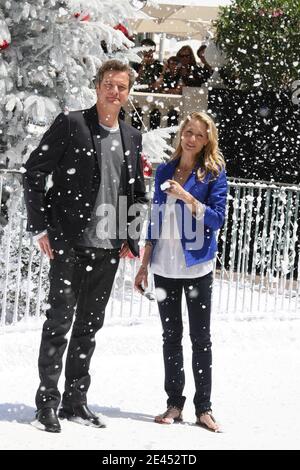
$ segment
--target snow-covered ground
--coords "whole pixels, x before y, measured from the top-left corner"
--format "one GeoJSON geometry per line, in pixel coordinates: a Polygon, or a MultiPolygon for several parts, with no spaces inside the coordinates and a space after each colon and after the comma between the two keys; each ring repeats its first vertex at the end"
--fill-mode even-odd
{"type": "Polygon", "coordinates": [[[185,350],[186,388],[187,403],[184,412],[185,424],[160,425],[153,422],[153,415],[165,410],[165,396],[163,388],[163,366],[161,348],[161,328],[157,316],[148,319],[136,321],[109,319],[97,336],[97,345],[92,364],[92,383],[89,395],[89,403],[92,409],[104,416],[109,426],[105,429],[88,428],[74,423],[62,421],[62,434],[52,434],[37,430],[30,424],[34,415],[34,396],[38,382],[36,365],[41,331],[41,322],[30,323],[26,326],[9,327],[0,332],[0,449],[66,449],[127,450],[144,449],[148,450],[227,449],[300,449],[300,424],[299,420],[300,360],[299,347],[300,320],[282,321],[277,320],[231,321],[214,320],[212,325],[214,361],[213,374],[213,412],[223,426],[223,434],[213,434],[193,425],[194,415],[192,400],[194,390],[191,369],[191,351],[186,323],[184,346],[185,350]]]}

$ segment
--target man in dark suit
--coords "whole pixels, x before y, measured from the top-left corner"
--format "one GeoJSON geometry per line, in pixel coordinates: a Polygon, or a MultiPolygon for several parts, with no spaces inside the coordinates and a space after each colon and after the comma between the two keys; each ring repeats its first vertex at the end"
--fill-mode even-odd
{"type": "Polygon", "coordinates": [[[120,109],[126,102],[135,78],[134,72],[128,65],[116,60],[110,60],[103,64],[96,77],[97,104],[90,109],[60,114],[43,137],[37,149],[32,152],[26,164],[23,180],[28,218],[27,230],[33,233],[41,250],[50,260],[50,278],[49,304],[43,329],[38,363],[39,367],[40,385],[36,394],[36,424],[49,432],[61,432],[59,418],[71,420],[98,427],[105,427],[99,417],[88,408],[86,395],[90,384],[89,365],[95,346],[95,333],[103,326],[105,309],[109,298],[120,258],[125,256],[131,251],[136,257],[139,252],[137,230],[130,230],[138,227],[137,218],[140,214],[131,210],[146,203],[141,156],[142,139],[140,132],[118,119],[120,109]],[[75,308],[76,313],[68,348],[65,371],[65,389],[60,410],[57,412],[61,399],[57,386],[62,368],[62,357],[67,345],[66,335],[72,325],[75,308]],[[53,180],[47,192],[46,178],[51,174],[53,180]],[[127,215],[129,210],[131,214],[123,224],[121,216],[127,215]]]}

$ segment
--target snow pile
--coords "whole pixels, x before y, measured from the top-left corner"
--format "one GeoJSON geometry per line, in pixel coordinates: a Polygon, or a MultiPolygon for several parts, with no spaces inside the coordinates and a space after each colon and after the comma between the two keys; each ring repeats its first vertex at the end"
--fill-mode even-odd
{"type": "MultiPolygon", "coordinates": [[[[213,343],[213,412],[223,426],[224,434],[212,434],[194,425],[194,412],[192,402],[194,390],[191,368],[191,349],[188,334],[188,324],[184,321],[185,333],[184,342],[186,381],[185,393],[187,397],[183,424],[168,426],[159,425],[153,422],[154,415],[165,410],[165,394],[163,388],[163,366],[161,346],[161,329],[158,317],[142,321],[134,320],[121,323],[121,319],[109,319],[97,336],[97,345],[91,366],[92,383],[89,394],[89,404],[93,410],[102,414],[109,426],[105,429],[86,428],[71,422],[62,421],[62,433],[57,435],[39,431],[29,424],[33,418],[35,390],[38,384],[37,359],[42,323],[36,322],[15,328],[10,327],[1,333],[0,350],[0,370],[2,386],[0,390],[0,429],[2,449],[147,449],[178,449],[299,449],[300,424],[296,418],[299,411],[299,373],[300,362],[299,349],[300,321],[230,321],[212,321],[213,343]]],[[[63,386],[63,377],[60,382],[60,391],[63,386]]]]}

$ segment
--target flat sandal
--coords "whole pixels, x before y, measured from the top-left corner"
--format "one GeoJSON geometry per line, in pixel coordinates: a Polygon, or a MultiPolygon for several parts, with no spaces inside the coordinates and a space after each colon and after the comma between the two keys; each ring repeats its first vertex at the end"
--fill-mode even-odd
{"type": "Polygon", "coordinates": [[[217,424],[215,419],[213,415],[211,410],[207,410],[207,411],[200,413],[200,415],[198,416],[195,424],[211,432],[217,433],[221,433],[222,431],[221,432],[220,428],[214,429],[210,427],[205,423],[204,423],[199,419],[204,415],[209,415],[212,421],[217,424]]]}
{"type": "Polygon", "coordinates": [[[179,408],[175,406],[169,406],[165,412],[155,417],[155,422],[159,423],[160,424],[172,424],[175,422],[180,422],[183,420],[182,415],[182,409],[179,408]],[[166,419],[168,421],[163,421],[166,419]]]}

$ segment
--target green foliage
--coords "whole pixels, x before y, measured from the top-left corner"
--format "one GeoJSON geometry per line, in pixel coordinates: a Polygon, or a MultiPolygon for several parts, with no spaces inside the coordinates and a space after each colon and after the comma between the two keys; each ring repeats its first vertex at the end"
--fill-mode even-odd
{"type": "Polygon", "coordinates": [[[242,89],[257,88],[272,90],[277,90],[290,87],[293,81],[299,79],[300,71],[299,47],[300,41],[300,0],[235,0],[231,6],[221,8],[221,12],[216,24],[216,41],[218,45],[227,56],[227,64],[222,72],[224,77],[228,79],[228,84],[236,86],[242,89]]]}

